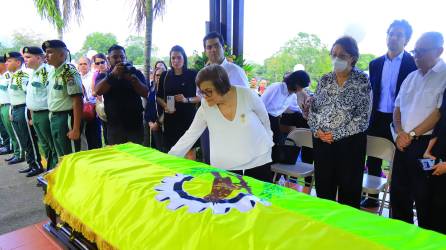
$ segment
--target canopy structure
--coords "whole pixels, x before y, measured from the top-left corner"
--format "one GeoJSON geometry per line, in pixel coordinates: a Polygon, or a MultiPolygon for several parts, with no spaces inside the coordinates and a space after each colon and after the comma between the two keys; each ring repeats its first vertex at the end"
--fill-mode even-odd
{"type": "Polygon", "coordinates": [[[243,43],[244,21],[244,0],[210,0],[210,21],[206,23],[206,28],[207,32],[214,31],[221,33],[224,38],[227,45],[233,48],[233,54],[239,56],[243,56],[243,43]]]}

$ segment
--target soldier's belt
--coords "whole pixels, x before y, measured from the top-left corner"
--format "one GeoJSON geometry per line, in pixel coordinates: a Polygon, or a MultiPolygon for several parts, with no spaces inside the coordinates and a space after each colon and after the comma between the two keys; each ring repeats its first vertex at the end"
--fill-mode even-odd
{"type": "Polygon", "coordinates": [[[24,107],[27,105],[25,104],[20,104],[16,105],[12,105],[12,107],[13,109],[18,108],[24,107]]]}

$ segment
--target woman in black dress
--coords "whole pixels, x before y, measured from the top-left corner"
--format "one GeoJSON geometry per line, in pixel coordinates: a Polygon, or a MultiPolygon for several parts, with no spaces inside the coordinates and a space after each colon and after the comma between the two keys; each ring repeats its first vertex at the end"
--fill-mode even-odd
{"type": "MultiPolygon", "coordinates": [[[[176,143],[190,126],[195,115],[196,109],[196,105],[200,100],[202,98],[196,96],[196,87],[195,82],[196,72],[187,68],[187,57],[184,50],[181,46],[175,45],[170,52],[170,65],[171,69],[161,75],[157,96],[157,100],[160,106],[165,110],[164,117],[164,146],[166,153],[176,143]],[[174,107],[169,107],[167,98],[174,100],[174,107]]],[[[187,153],[186,158],[195,160],[195,148],[193,148],[187,153]]]]}

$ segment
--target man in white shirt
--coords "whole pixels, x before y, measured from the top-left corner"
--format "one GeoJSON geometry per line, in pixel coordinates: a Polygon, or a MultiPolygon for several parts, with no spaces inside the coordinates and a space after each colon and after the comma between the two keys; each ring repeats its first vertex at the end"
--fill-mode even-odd
{"type": "Polygon", "coordinates": [[[243,69],[239,66],[231,62],[228,62],[224,55],[224,42],[223,38],[220,33],[214,32],[209,32],[203,39],[203,45],[207,56],[209,60],[209,64],[217,64],[223,67],[228,74],[230,83],[231,85],[244,87],[249,88],[248,80],[246,74],[243,69]]]}
{"type": "Polygon", "coordinates": [[[439,109],[442,103],[443,93],[446,87],[446,65],[440,57],[443,51],[443,36],[437,32],[426,32],[417,41],[413,53],[418,70],[410,73],[404,81],[395,102],[394,116],[393,121],[397,135],[396,142],[397,150],[395,155],[391,185],[390,198],[392,210],[391,217],[413,224],[413,205],[414,201],[417,211],[418,225],[424,228],[431,229],[436,213],[444,213],[444,211],[436,211],[435,202],[432,198],[431,192],[432,171],[424,171],[418,160],[423,158],[423,154],[427,147],[433,129],[440,117],[439,109]]]}
{"type": "Polygon", "coordinates": [[[274,132],[273,140],[275,144],[283,144],[283,138],[282,134],[280,130],[280,118],[283,113],[291,106],[297,106],[297,98],[296,94],[302,90],[309,85],[310,81],[310,77],[306,72],[302,70],[298,70],[286,76],[282,82],[273,83],[266,89],[261,98],[267,110],[269,117],[272,131],[274,132]]]}

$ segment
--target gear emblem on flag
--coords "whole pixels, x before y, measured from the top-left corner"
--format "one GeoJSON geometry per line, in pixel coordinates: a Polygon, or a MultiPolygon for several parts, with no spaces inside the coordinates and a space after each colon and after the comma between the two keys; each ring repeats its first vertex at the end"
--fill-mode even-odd
{"type": "Polygon", "coordinates": [[[155,189],[159,194],[155,197],[158,201],[163,202],[170,199],[170,202],[167,208],[172,210],[176,210],[187,205],[189,213],[197,213],[202,212],[209,208],[216,214],[226,214],[232,209],[236,209],[242,212],[247,212],[254,208],[258,203],[269,207],[270,203],[260,199],[252,194],[250,188],[242,176],[236,175],[240,183],[234,183],[230,176],[224,177],[218,172],[212,172],[214,179],[212,183],[211,192],[206,195],[194,195],[191,191],[187,191],[185,187],[188,182],[196,181],[198,186],[206,187],[208,191],[209,184],[208,182],[197,180],[199,178],[189,175],[177,174],[171,177],[167,177],[162,180],[160,185],[156,186],[155,189]]]}

